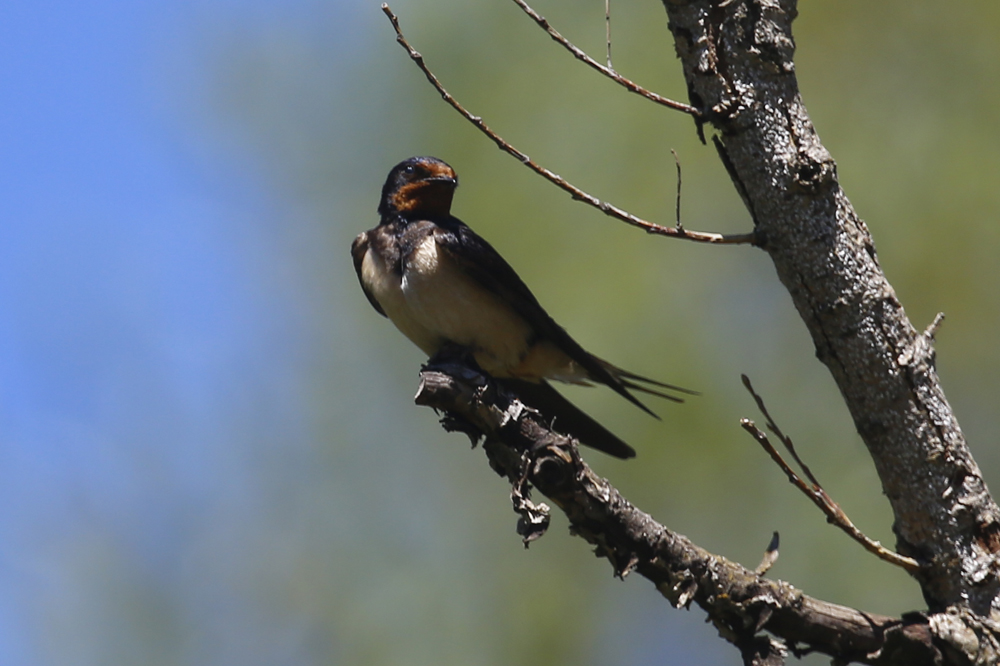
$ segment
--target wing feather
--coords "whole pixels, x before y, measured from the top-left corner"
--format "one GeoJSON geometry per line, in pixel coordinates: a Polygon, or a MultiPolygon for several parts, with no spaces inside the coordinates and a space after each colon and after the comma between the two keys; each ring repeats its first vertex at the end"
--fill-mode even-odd
{"type": "Polygon", "coordinates": [[[467,274],[488,290],[496,294],[507,303],[532,326],[539,339],[548,339],[587,372],[590,379],[608,386],[649,414],[657,416],[630,392],[630,388],[648,392],[652,392],[627,380],[641,378],[625,371],[587,352],[548,314],[516,272],[490,244],[457,218],[439,221],[435,234],[438,245],[467,274]]]}

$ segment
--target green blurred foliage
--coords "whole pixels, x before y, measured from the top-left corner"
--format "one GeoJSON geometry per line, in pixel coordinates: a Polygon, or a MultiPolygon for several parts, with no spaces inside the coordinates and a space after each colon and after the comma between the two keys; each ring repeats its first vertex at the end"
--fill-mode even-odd
{"type": "MultiPolygon", "coordinates": [[[[340,45],[337,13],[317,10],[315,20],[249,28],[212,25],[211,91],[216,139],[257,158],[280,189],[316,222],[310,231],[283,239],[290,263],[307,278],[314,329],[306,395],[318,436],[305,477],[287,483],[296,493],[271,497],[281,556],[263,557],[246,581],[256,581],[261,598],[312,625],[315,654],[336,664],[473,664],[736,663],[737,657],[694,612],[674,611],[638,576],[619,583],[557,517],[549,534],[525,553],[516,538],[506,488],[461,436],[442,434],[431,412],[411,405],[420,353],[372,310],[358,289],[347,252],[354,235],[376,223],[375,207],[383,176],[394,163],[412,154],[436,154],[456,167],[462,181],[453,210],[501,251],[553,315],[587,348],[626,368],[704,392],[684,405],[654,404],[664,421],[653,421],[606,390],[567,389],[568,394],[639,449],[639,459],[625,463],[585,454],[634,503],[714,552],[755,567],[774,529],[782,534],[781,556],[771,574],[827,600],[891,615],[922,606],[919,590],[904,574],[874,559],[823,519],[737,425],[740,416],[758,417],[738,378],[746,372],[829,492],[867,534],[892,545],[891,515],[873,468],[834,386],[764,254],[751,248],[705,247],[646,236],[572,200],[502,153],[441,101],[401,50],[375,3],[366,3],[358,37],[340,45]]],[[[981,465],[995,486],[1000,463],[995,448],[998,347],[997,269],[1000,145],[997,122],[1000,6],[985,1],[958,4],[828,1],[802,2],[795,27],[798,81],[819,133],[834,156],[843,186],[874,234],[880,260],[917,328],[946,311],[938,345],[940,373],[981,465]]],[[[589,192],[648,219],[672,222],[676,179],[670,148],[676,148],[684,167],[683,220],[690,229],[743,232],[751,223],[713,149],[699,144],[692,121],[621,90],[563,52],[510,2],[394,2],[405,33],[453,95],[521,150],[589,192]]],[[[687,101],[662,6],[651,3],[613,3],[614,66],[624,75],[667,96],[687,101]]],[[[562,33],[600,60],[604,51],[603,4],[551,0],[536,6],[562,33]]]]}

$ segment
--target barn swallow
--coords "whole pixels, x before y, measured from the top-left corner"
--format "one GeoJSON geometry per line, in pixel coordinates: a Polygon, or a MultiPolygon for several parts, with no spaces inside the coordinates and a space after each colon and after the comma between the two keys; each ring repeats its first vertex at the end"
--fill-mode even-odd
{"type": "Polygon", "coordinates": [[[630,392],[639,391],[682,403],[682,399],[663,390],[692,394],[689,390],[655,381],[623,370],[585,351],[543,308],[515,271],[489,243],[449,212],[459,179],[451,166],[434,157],[412,157],[393,167],[384,185],[378,209],[380,225],[357,236],[352,246],[353,261],[364,293],[376,311],[390,319],[400,331],[431,358],[447,345],[457,345],[469,351],[481,369],[514,393],[526,404],[552,419],[554,429],[574,437],[582,443],[620,458],[632,458],[636,451],[560,395],[546,380],[555,380],[580,385],[605,384],[644,411],[657,416],[630,392]]]}

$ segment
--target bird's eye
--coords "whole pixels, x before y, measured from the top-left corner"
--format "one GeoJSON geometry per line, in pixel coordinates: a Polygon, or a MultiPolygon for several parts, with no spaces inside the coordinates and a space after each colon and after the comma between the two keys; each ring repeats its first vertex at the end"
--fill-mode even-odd
{"type": "Polygon", "coordinates": [[[404,170],[405,173],[410,174],[414,173],[416,168],[412,165],[407,165],[404,170]]]}

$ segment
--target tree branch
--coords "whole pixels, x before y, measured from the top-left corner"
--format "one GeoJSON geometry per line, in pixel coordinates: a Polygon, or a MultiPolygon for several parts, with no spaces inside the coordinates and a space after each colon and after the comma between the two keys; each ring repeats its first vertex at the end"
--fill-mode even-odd
{"type": "Polygon", "coordinates": [[[415,402],[445,412],[444,427],[468,434],[475,441],[485,436],[484,448],[492,468],[510,481],[513,491],[515,504],[522,516],[518,529],[522,534],[526,516],[533,522],[548,509],[527,499],[534,486],[566,514],[573,533],[595,546],[597,554],[609,560],[616,575],[623,577],[634,571],[649,580],[676,607],[688,607],[693,602],[704,610],[723,636],[740,649],[746,663],[781,664],[784,646],[758,634],[763,628],[782,639],[795,652],[818,651],[841,660],[883,665],[918,666],[946,663],[932,640],[931,623],[934,619],[916,613],[899,619],[868,613],[811,598],[787,583],[769,580],[736,563],[702,549],[683,536],[668,529],[627,501],[608,481],[597,476],[581,458],[575,441],[549,429],[546,417],[526,407],[479,372],[457,362],[439,360],[423,369],[415,402]]]}

